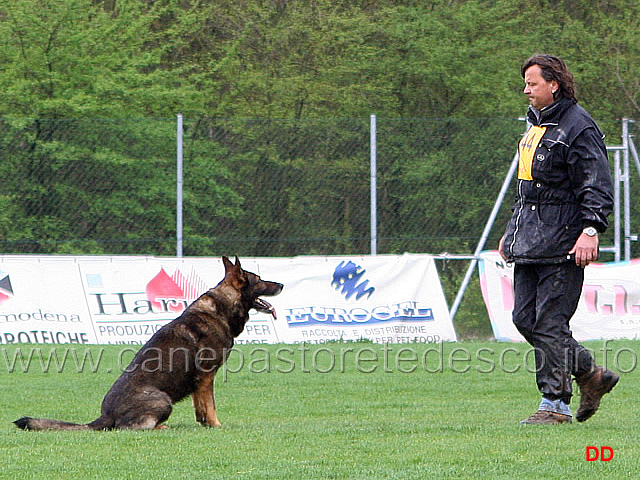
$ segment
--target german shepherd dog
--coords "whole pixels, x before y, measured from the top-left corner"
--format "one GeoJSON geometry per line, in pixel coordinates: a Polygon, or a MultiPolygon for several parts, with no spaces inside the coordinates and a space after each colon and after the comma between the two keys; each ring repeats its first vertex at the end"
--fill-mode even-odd
{"type": "Polygon", "coordinates": [[[256,274],[243,270],[237,257],[234,264],[226,257],[222,257],[225,270],[224,279],[215,287],[203,294],[186,308],[180,316],[158,330],[138,352],[130,364],[116,381],[103,399],[100,418],[84,425],[55,420],[24,417],[13,422],[20,428],[27,430],[93,430],[166,428],[163,424],[171,414],[173,404],[191,394],[197,421],[204,426],[219,427],[213,392],[214,376],[227,358],[234,343],[234,338],[240,334],[249,318],[249,309],[272,314],[276,318],[274,307],[259,297],[277,295],[283,290],[283,284],[263,280],[256,274]]]}

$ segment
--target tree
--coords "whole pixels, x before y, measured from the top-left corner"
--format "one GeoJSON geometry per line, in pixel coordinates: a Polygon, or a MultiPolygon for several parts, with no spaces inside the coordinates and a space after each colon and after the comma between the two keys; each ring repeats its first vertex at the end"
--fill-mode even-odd
{"type": "Polygon", "coordinates": [[[0,198],[9,205],[10,228],[4,239],[13,243],[18,251],[45,252],[108,251],[124,239],[143,241],[149,237],[164,239],[174,237],[171,197],[175,189],[173,179],[162,172],[173,164],[174,132],[152,122],[100,121],[101,117],[145,116],[166,107],[167,100],[180,97],[158,67],[160,56],[145,52],[144,44],[151,36],[152,14],[144,11],[139,2],[121,2],[115,10],[107,11],[100,6],[76,0],[64,0],[60,2],[42,2],[39,9],[33,9],[33,1],[19,1],[3,4],[0,35],[3,45],[0,62],[7,67],[0,77],[0,87],[5,93],[0,101],[0,108],[7,115],[2,133],[5,147],[2,153],[3,180],[0,198]],[[93,121],[81,121],[87,117],[93,117],[93,121]]]}

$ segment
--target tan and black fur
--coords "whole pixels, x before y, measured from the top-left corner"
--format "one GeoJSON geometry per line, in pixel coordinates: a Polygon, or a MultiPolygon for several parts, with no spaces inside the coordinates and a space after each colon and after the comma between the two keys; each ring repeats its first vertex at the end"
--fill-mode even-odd
{"type": "Polygon", "coordinates": [[[100,418],[84,425],[55,420],[24,417],[13,422],[20,428],[27,430],[81,430],[148,429],[159,428],[168,418],[172,410],[172,405],[189,395],[192,396],[197,421],[204,426],[216,427],[220,425],[216,411],[213,389],[214,376],[229,354],[235,339],[242,331],[249,317],[249,309],[275,314],[274,308],[259,296],[277,296],[282,290],[283,284],[263,280],[257,275],[243,270],[237,257],[234,264],[224,256],[225,277],[217,286],[209,290],[189,305],[180,316],[157,331],[140,350],[103,399],[100,418]]]}

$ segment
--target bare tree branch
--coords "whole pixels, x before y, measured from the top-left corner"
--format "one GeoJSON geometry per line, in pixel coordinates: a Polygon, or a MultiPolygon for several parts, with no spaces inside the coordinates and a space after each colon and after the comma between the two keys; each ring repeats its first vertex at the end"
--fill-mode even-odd
{"type": "Polygon", "coordinates": [[[631,92],[627,88],[625,82],[620,72],[619,49],[615,49],[617,50],[616,63],[616,76],[620,85],[629,101],[630,101],[633,107],[640,113],[640,104],[635,101],[634,97],[631,92]]]}

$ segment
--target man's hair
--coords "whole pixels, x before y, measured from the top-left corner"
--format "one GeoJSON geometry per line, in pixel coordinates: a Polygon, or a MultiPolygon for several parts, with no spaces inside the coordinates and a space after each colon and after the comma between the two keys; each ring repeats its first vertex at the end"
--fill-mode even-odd
{"type": "Polygon", "coordinates": [[[539,65],[542,77],[548,82],[555,80],[558,82],[559,87],[554,96],[556,100],[563,97],[577,101],[573,76],[564,61],[555,56],[547,54],[535,54],[524,62],[521,69],[521,74],[524,79],[526,70],[533,65],[539,65]]]}

